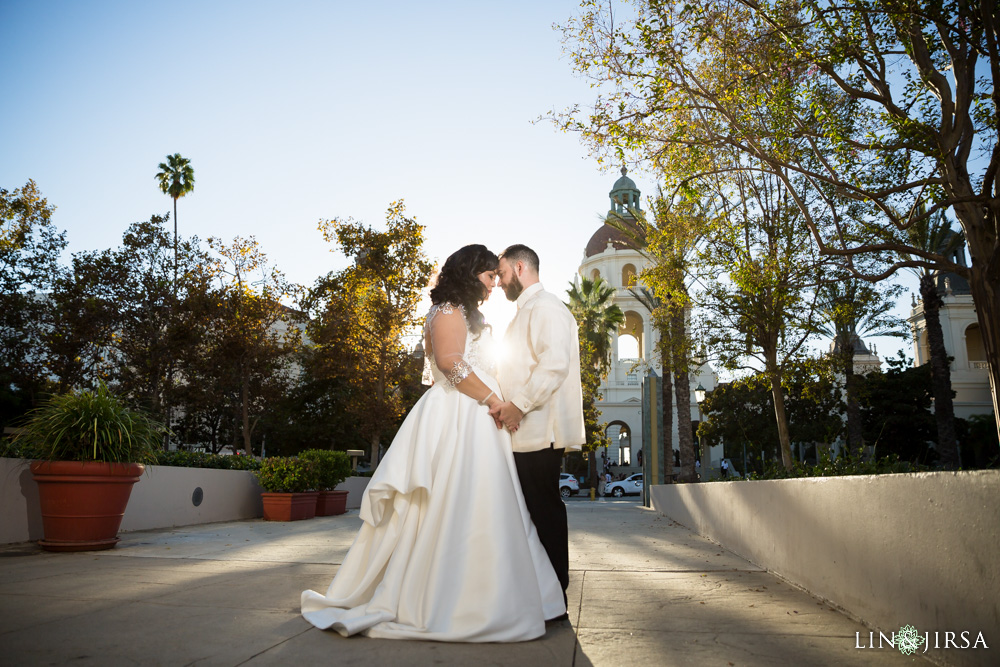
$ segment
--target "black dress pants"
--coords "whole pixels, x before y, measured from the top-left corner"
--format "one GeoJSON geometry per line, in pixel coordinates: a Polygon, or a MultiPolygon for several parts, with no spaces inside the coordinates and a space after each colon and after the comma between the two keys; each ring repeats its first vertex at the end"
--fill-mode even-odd
{"type": "Polygon", "coordinates": [[[565,594],[569,581],[568,532],[566,507],[559,493],[559,478],[564,450],[551,448],[527,452],[514,452],[514,460],[528,511],[538,533],[541,542],[551,562],[565,594]]]}

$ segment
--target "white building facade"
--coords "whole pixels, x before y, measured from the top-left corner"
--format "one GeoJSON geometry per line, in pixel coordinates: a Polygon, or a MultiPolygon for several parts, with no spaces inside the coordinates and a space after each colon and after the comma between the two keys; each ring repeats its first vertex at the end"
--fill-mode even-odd
{"type": "MultiPolygon", "coordinates": [[[[937,286],[944,303],[939,312],[946,352],[952,359],[950,366],[951,383],[955,394],[954,402],[955,417],[966,418],[978,414],[992,414],[993,408],[989,377],[988,364],[970,288],[966,280],[954,273],[947,273],[936,276],[937,286]]],[[[922,302],[914,298],[909,318],[914,346],[914,363],[918,367],[930,361],[925,319],[922,302]]],[[[951,258],[957,264],[967,266],[964,246],[956,249],[951,258]]]]}

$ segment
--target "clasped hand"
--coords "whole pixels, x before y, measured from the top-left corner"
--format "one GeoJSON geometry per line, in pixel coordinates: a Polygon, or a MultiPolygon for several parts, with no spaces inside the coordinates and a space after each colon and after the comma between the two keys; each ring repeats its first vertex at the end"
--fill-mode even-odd
{"type": "Polygon", "coordinates": [[[507,402],[499,403],[490,408],[489,413],[493,418],[498,429],[505,427],[512,433],[517,431],[520,422],[524,415],[519,408],[508,400],[507,402]]]}

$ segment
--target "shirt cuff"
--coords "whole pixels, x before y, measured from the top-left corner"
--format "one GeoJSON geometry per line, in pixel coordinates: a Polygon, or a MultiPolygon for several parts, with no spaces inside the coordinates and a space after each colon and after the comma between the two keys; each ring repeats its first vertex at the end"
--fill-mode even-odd
{"type": "Polygon", "coordinates": [[[532,405],[525,395],[518,393],[515,397],[511,399],[511,403],[520,409],[522,413],[526,414],[532,409],[532,405]]]}

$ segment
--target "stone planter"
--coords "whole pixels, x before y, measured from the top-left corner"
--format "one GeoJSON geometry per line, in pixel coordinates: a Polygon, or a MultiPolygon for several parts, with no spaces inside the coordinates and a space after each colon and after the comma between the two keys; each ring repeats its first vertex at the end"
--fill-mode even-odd
{"type": "Polygon", "coordinates": [[[320,491],[317,499],[316,516],[330,516],[344,514],[346,510],[348,491],[329,490],[327,491],[320,491]]]}
{"type": "Polygon", "coordinates": [[[270,521],[293,521],[313,518],[316,516],[318,492],[286,493],[271,493],[265,492],[261,494],[263,505],[263,519],[270,521]]]}
{"type": "Polygon", "coordinates": [[[38,544],[44,549],[51,551],[81,551],[111,549],[120,540],[117,536],[134,483],[139,480],[145,467],[137,463],[121,463],[65,461],[38,461],[31,464],[30,468],[38,487],[44,537],[38,544]]]}

